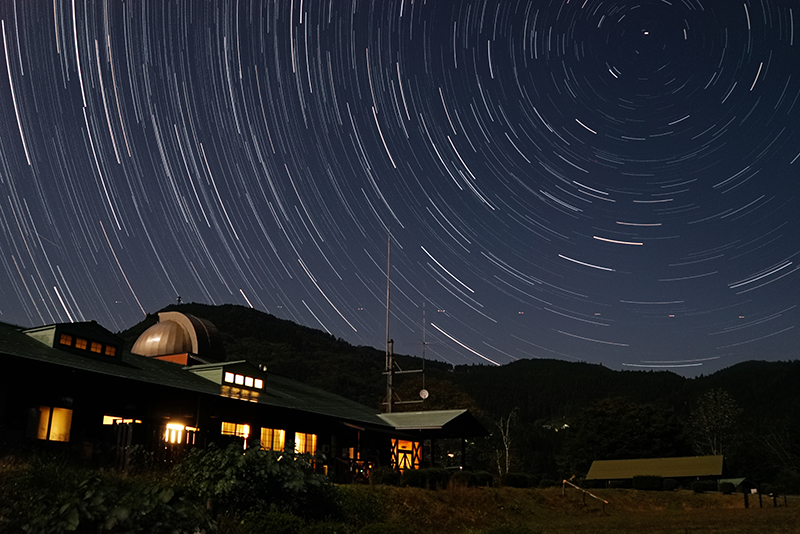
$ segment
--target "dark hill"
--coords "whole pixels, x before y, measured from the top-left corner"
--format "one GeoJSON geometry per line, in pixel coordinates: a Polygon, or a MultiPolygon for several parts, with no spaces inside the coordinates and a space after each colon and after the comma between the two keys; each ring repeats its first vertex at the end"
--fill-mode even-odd
{"type": "MultiPolygon", "coordinates": [[[[503,453],[498,423],[514,413],[511,453],[515,470],[555,477],[578,473],[594,459],[613,458],[614,453],[642,457],[654,454],[678,456],[698,452],[692,413],[702,404],[704,395],[711,390],[723,390],[738,404],[737,425],[723,437],[725,454],[735,474],[762,480],[780,479],[800,489],[800,399],[800,361],[776,362],[751,361],[729,367],[711,375],[688,379],[670,372],[616,371],[594,364],[540,359],[518,361],[499,367],[475,365],[453,367],[442,362],[426,361],[425,381],[431,396],[425,403],[397,406],[396,411],[471,408],[496,435],[477,446],[476,465],[495,470],[503,453]],[[643,443],[638,449],[630,444],[643,443]]],[[[246,359],[267,365],[268,370],[353,399],[378,410],[385,394],[384,351],[372,347],[354,346],[325,332],[293,323],[253,309],[232,305],[181,304],[169,306],[161,311],[179,311],[207,319],[218,327],[228,360],[246,359]]],[[[403,400],[417,399],[422,376],[412,374],[395,377],[396,391],[403,400]]],[[[129,349],[140,334],[158,320],[155,314],[120,334],[129,349]]],[[[395,355],[402,369],[419,369],[423,362],[414,356],[395,355]]]]}

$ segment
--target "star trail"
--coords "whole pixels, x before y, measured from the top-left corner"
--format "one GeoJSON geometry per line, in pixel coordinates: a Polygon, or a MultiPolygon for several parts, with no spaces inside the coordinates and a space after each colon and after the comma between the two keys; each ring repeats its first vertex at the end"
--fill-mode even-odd
{"type": "Polygon", "coordinates": [[[666,0],[471,0],[33,1],[0,2],[0,320],[25,326],[94,319],[113,331],[125,329],[171,302],[236,303],[322,330],[357,345],[384,347],[387,243],[391,233],[391,335],[398,353],[420,354],[424,335],[429,356],[455,364],[499,365],[523,358],[555,358],[601,364],[614,369],[671,369],[686,375],[704,374],[750,359],[787,360],[799,356],[800,236],[800,43],[795,43],[800,5],[778,1],[666,0]]]}

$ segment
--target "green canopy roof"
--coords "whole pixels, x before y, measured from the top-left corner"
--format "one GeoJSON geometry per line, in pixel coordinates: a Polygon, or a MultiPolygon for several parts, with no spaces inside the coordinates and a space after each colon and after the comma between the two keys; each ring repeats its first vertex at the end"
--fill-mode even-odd
{"type": "Polygon", "coordinates": [[[708,476],[721,476],[723,471],[723,455],[707,456],[664,458],[635,459],[621,460],[602,460],[594,461],[587,475],[585,480],[616,480],[631,479],[635,476],[659,476],[667,478],[678,478],[708,476]]]}

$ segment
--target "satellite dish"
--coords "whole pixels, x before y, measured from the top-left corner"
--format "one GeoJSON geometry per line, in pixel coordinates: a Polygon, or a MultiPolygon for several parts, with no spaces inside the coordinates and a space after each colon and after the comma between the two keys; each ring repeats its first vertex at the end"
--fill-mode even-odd
{"type": "Polygon", "coordinates": [[[428,398],[429,396],[429,392],[425,389],[421,389],[419,393],[419,396],[424,400],[428,398]]]}

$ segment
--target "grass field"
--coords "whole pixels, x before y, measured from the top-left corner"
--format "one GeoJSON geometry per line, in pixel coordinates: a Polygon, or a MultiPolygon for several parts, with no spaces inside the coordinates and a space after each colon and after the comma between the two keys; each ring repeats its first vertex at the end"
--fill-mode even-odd
{"type": "Polygon", "coordinates": [[[603,508],[600,502],[587,497],[585,505],[581,492],[568,489],[564,495],[561,488],[523,490],[510,488],[453,488],[441,491],[380,487],[352,487],[351,491],[379,494],[363,497],[384,503],[389,520],[406,526],[418,533],[456,534],[489,532],[507,527],[508,532],[527,530],[543,534],[577,533],[586,534],[624,534],[628,533],[669,534],[710,533],[741,534],[800,534],[800,497],[789,497],[785,506],[782,498],[778,501],[779,507],[775,508],[771,499],[764,497],[761,509],[756,495],[750,496],[750,507],[745,510],[743,495],[698,494],[685,490],[670,492],[647,492],[632,490],[593,490],[594,494],[609,502],[603,508]]]}

